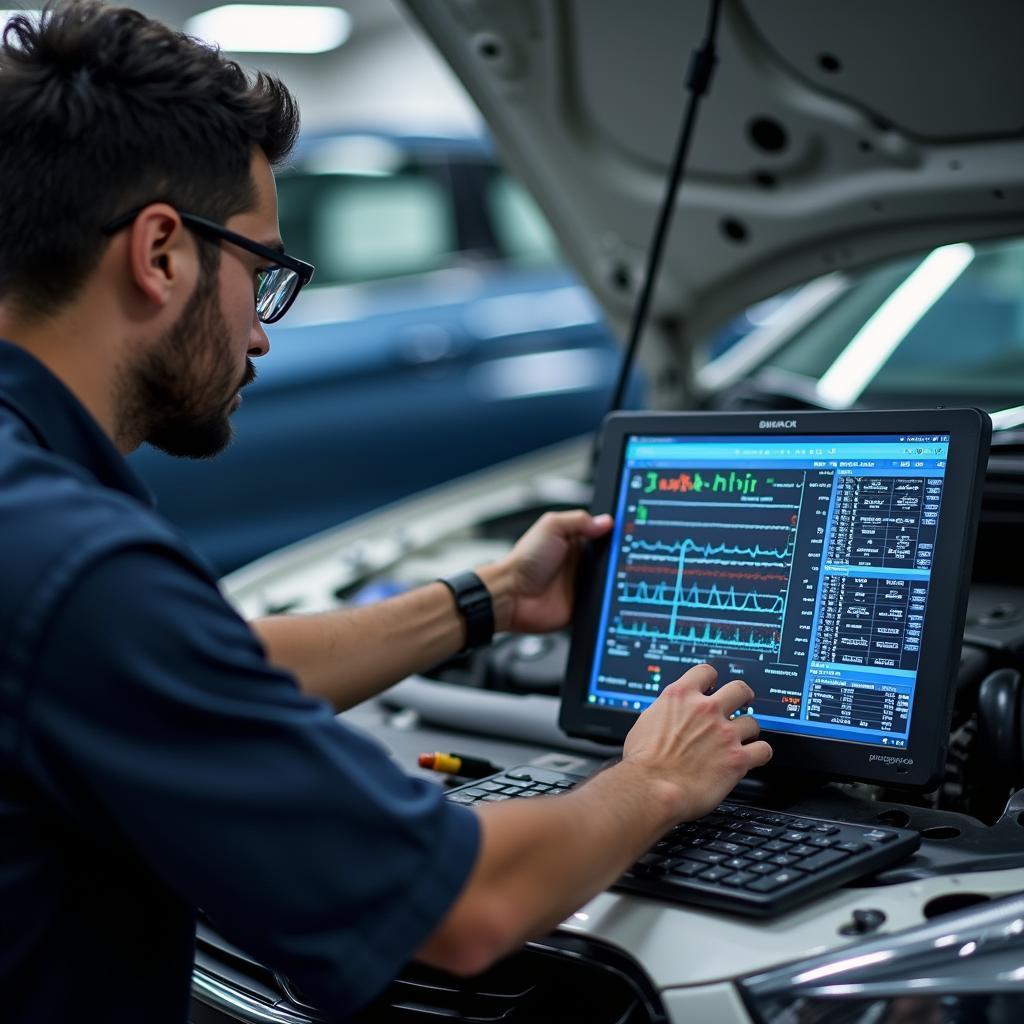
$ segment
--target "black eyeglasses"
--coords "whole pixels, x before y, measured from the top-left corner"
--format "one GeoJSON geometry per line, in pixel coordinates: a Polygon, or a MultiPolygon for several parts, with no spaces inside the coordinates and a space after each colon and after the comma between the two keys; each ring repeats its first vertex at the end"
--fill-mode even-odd
{"type": "MultiPolygon", "coordinates": [[[[228,242],[272,262],[275,266],[259,268],[256,272],[256,314],[261,323],[270,324],[279,321],[292,305],[300,290],[312,280],[315,270],[314,266],[238,234],[208,219],[188,213],[177,211],[183,223],[197,233],[228,242]]],[[[112,235],[131,224],[145,207],[138,207],[116,218],[101,228],[103,234],[112,235]]]]}

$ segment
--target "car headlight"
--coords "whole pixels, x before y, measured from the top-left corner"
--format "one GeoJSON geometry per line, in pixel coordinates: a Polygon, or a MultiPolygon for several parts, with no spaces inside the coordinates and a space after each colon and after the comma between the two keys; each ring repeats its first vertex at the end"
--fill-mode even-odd
{"type": "Polygon", "coordinates": [[[1015,896],[945,915],[924,925],[893,935],[889,935],[742,980],[739,986],[753,1018],[761,1024],[1018,1024],[1024,1020],[1024,898],[1015,896]]]}

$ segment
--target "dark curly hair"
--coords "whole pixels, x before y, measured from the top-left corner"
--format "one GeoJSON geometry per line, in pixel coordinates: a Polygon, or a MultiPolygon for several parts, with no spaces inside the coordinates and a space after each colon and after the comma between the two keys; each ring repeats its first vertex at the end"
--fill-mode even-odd
{"type": "MultiPolygon", "coordinates": [[[[99,228],[129,208],[159,199],[221,223],[256,202],[249,161],[256,146],[276,165],[288,155],[298,134],[298,110],[292,95],[279,80],[261,72],[252,77],[215,49],[131,10],[86,0],[49,4],[37,22],[24,15],[14,16],[4,29],[0,51],[0,296],[27,314],[48,314],[71,300],[88,276],[108,242],[99,228]]],[[[216,258],[216,250],[205,250],[204,263],[216,258]]]]}

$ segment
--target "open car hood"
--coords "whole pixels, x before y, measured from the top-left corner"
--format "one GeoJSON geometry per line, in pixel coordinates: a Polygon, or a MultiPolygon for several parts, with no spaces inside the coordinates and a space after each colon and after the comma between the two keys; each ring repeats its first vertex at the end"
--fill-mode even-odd
{"type": "MultiPolygon", "coordinates": [[[[688,342],[760,298],[822,274],[942,243],[1018,233],[1024,229],[1024,76],[1020,59],[1024,5],[1010,0],[973,3],[968,0],[724,0],[717,39],[718,65],[701,107],[645,339],[645,360],[657,383],[686,384],[688,342]]],[[[569,257],[598,297],[620,334],[626,331],[688,97],[685,84],[690,57],[704,35],[709,3],[685,0],[403,0],[481,107],[506,161],[538,197],[569,257]]]]}

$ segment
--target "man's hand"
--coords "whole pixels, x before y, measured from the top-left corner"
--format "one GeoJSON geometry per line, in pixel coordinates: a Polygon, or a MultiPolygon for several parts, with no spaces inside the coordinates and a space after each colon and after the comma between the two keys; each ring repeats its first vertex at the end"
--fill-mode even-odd
{"type": "Polygon", "coordinates": [[[762,766],[770,760],[772,751],[768,743],[757,739],[760,729],[757,720],[746,714],[730,720],[730,714],[751,703],[754,693],[745,682],[734,680],[715,691],[717,673],[712,666],[705,664],[692,667],[678,680],[665,688],[654,703],[640,716],[625,740],[622,763],[640,768],[660,784],[668,783],[670,800],[675,799],[677,820],[687,820],[699,817],[718,805],[751,768],[762,766]]]}
{"type": "Polygon", "coordinates": [[[768,744],[756,739],[759,725],[748,715],[730,721],[729,714],[748,703],[754,694],[745,683],[734,680],[712,694],[716,676],[714,668],[700,664],[667,688],[642,715],[627,737],[622,761],[560,796],[490,803],[476,808],[481,826],[480,852],[470,878],[444,920],[417,954],[428,964],[463,973],[479,972],[529,938],[546,933],[593,895],[615,881],[629,865],[680,820],[698,817],[718,804],[749,768],[766,763],[772,754],[768,744]]]}
{"type": "Polygon", "coordinates": [[[574,576],[581,546],[585,540],[599,538],[611,529],[612,519],[610,515],[591,516],[582,509],[559,513],[546,513],[520,538],[509,555],[497,563],[477,571],[491,591],[495,609],[497,631],[545,632],[564,627],[572,614],[574,576]]]}

